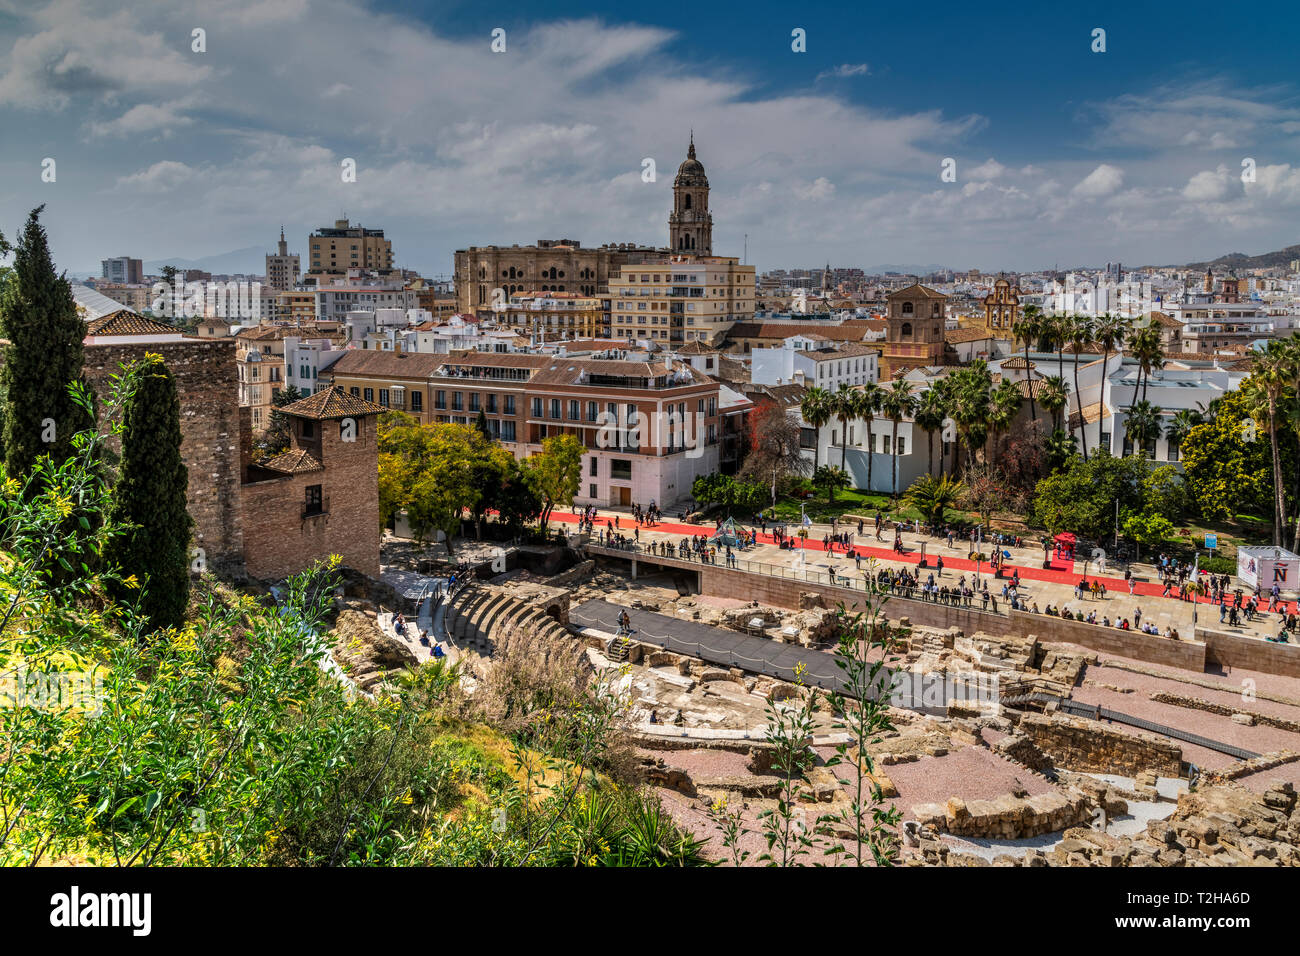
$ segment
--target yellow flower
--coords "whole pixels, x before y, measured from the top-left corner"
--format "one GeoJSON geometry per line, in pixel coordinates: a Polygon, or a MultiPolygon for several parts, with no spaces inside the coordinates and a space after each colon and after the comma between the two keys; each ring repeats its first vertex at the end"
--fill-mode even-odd
{"type": "Polygon", "coordinates": [[[122,584],[127,587],[133,589],[138,589],[140,585],[134,573],[122,580],[122,584]]]}

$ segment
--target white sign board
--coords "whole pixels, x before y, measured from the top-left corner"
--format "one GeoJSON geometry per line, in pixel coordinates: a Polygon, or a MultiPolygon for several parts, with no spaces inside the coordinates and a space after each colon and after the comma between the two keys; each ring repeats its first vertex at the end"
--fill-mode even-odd
{"type": "Polygon", "coordinates": [[[1238,564],[1237,577],[1250,588],[1258,587],[1267,594],[1275,583],[1282,593],[1295,593],[1300,587],[1300,556],[1283,548],[1269,547],[1244,547],[1238,549],[1238,564]]]}

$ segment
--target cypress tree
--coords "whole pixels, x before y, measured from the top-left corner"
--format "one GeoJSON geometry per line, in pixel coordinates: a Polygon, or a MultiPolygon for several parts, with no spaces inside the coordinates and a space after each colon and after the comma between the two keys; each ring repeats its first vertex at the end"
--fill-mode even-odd
{"type": "Polygon", "coordinates": [[[110,522],[124,530],[110,546],[110,557],[122,576],[134,574],[146,591],[141,607],[154,629],[181,624],[189,597],[189,549],[192,521],[187,511],[187,470],[181,458],[180,407],[173,379],[160,355],[149,353],[126,372],[133,380],[124,404],[121,464],[109,514],[110,522]]]}
{"type": "Polygon", "coordinates": [[[484,410],[480,408],[476,419],[475,426],[482,435],[491,442],[492,436],[484,410]]]}
{"type": "Polygon", "coordinates": [[[0,384],[3,401],[2,443],[7,474],[20,479],[30,473],[37,458],[47,453],[60,464],[72,454],[72,436],[93,424],[88,413],[69,396],[68,385],[83,378],[85,322],[79,317],[67,277],[56,274],[45,231],[39,222],[42,205],[32,211],[16,247],[12,271],[0,301],[0,335],[7,340],[0,384]]]}

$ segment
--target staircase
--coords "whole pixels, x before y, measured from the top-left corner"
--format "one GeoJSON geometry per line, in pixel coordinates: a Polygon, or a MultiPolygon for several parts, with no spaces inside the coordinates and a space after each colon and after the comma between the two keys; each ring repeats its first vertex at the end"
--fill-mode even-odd
{"type": "Polygon", "coordinates": [[[466,650],[491,656],[496,648],[497,636],[512,628],[527,630],[538,629],[543,635],[568,636],[568,631],[538,606],[520,600],[500,591],[474,584],[469,584],[449,598],[445,619],[447,633],[452,643],[466,650]]]}
{"type": "Polygon", "coordinates": [[[606,657],[611,661],[617,663],[622,663],[627,661],[631,644],[629,638],[625,636],[615,636],[610,642],[606,652],[606,657]]]}

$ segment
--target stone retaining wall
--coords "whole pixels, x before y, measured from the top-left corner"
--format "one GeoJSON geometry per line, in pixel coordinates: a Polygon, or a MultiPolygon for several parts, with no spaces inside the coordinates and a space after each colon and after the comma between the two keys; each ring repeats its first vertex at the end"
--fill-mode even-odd
{"type": "Polygon", "coordinates": [[[1181,774],[1182,748],[1154,735],[1120,732],[1095,721],[1072,718],[1063,715],[1026,713],[1018,720],[1018,729],[1058,766],[1077,771],[1118,774],[1135,778],[1141,771],[1153,770],[1160,776],[1177,777],[1181,774]]]}
{"type": "Polygon", "coordinates": [[[1009,794],[990,800],[965,801],[954,796],[944,804],[923,804],[913,807],[911,813],[923,827],[929,826],[960,836],[1006,839],[1020,839],[1058,831],[1089,821],[1093,816],[1094,802],[1082,793],[1050,792],[1026,797],[1020,797],[1009,794]]]}
{"type": "Polygon", "coordinates": [[[1205,640],[1207,661],[1226,667],[1235,667],[1288,677],[1300,677],[1300,645],[1275,643],[1259,638],[1202,628],[1197,628],[1197,638],[1205,640]]]}

